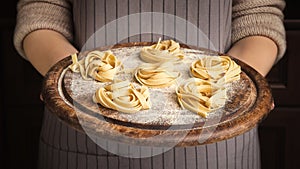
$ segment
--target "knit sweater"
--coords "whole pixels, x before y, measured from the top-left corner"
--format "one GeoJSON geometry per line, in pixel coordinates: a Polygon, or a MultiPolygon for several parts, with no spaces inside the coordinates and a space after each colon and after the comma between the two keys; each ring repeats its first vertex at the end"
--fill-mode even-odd
{"type": "MultiPolygon", "coordinates": [[[[282,0],[232,0],[232,35],[231,39],[233,44],[246,37],[256,35],[268,37],[276,43],[278,48],[278,52],[277,61],[283,56],[286,49],[285,31],[283,23],[283,19],[284,17],[282,12],[285,6],[285,2],[282,0]]],[[[18,12],[17,19],[17,23],[15,28],[14,41],[15,48],[16,48],[20,55],[26,58],[23,48],[23,40],[28,34],[36,30],[45,29],[55,30],[63,35],[73,44],[73,36],[72,7],[72,0],[20,0],[17,7],[18,12]]]]}

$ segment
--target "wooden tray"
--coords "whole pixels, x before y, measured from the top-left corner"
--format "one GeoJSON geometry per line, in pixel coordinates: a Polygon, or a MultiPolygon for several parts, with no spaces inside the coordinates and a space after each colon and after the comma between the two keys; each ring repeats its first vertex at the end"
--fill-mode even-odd
{"type": "MultiPolygon", "coordinates": [[[[233,137],[243,133],[253,128],[270,112],[273,101],[270,88],[265,78],[263,77],[248,65],[236,59],[235,60],[242,68],[241,80],[234,84],[229,95],[230,99],[223,108],[211,113],[207,119],[202,118],[194,113],[183,111],[163,111],[171,109],[166,106],[167,108],[162,110],[161,106],[157,106],[159,111],[155,110],[151,112],[140,112],[130,115],[110,110],[93,103],[91,97],[94,91],[98,86],[95,82],[80,80],[80,76],[70,71],[67,67],[72,63],[70,56],[55,64],[47,74],[44,80],[42,95],[47,108],[59,118],[66,123],[79,131],[120,142],[148,146],[191,146],[212,143],[233,137]],[[81,92],[77,92],[76,87],[80,88],[81,92]]],[[[130,43],[98,48],[98,50],[105,50],[109,49],[116,53],[125,50],[133,51],[138,50],[142,47],[153,44],[148,42],[139,42],[137,43],[130,43]]],[[[185,52],[206,55],[221,55],[220,53],[210,50],[181,45],[185,52]]],[[[88,51],[79,54],[79,57],[84,57],[88,51]]],[[[176,110],[181,110],[177,106],[176,110]]],[[[168,106],[174,107],[172,104],[168,106]]]]}

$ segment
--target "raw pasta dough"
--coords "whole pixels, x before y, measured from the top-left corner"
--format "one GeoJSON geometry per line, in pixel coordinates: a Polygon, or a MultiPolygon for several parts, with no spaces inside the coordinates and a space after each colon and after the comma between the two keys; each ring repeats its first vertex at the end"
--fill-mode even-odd
{"type": "Polygon", "coordinates": [[[203,117],[207,117],[207,112],[220,107],[221,106],[223,106],[226,98],[225,88],[219,88],[219,86],[209,81],[200,79],[198,78],[190,78],[180,85],[176,90],[179,102],[182,107],[187,109],[200,115],[203,117]]]}
{"type": "Polygon", "coordinates": [[[141,87],[137,89],[133,84],[128,81],[124,81],[120,82],[114,83],[98,89],[93,97],[93,101],[96,103],[100,103],[104,107],[116,110],[120,112],[129,113],[134,113],[141,110],[148,109],[150,108],[150,97],[149,99],[150,94],[148,88],[144,86],[141,86],[141,87]]]}
{"type": "Polygon", "coordinates": [[[240,79],[241,68],[230,57],[226,56],[207,56],[195,61],[191,64],[190,71],[191,75],[195,77],[186,81],[178,87],[176,91],[178,98],[178,100],[181,106],[206,118],[208,112],[221,107],[224,106],[227,98],[226,95],[226,83],[232,82],[240,79]]]}
{"type": "Polygon", "coordinates": [[[101,82],[107,82],[112,81],[115,75],[118,68],[121,64],[121,62],[114,56],[112,52],[108,51],[104,52],[101,52],[96,50],[94,51],[89,52],[85,58],[79,61],[78,62],[77,56],[76,54],[72,55],[72,59],[73,63],[68,67],[74,72],[80,73],[78,72],[80,72],[83,79],[88,80],[94,79],[101,82]]]}
{"type": "Polygon", "coordinates": [[[166,40],[162,41],[159,39],[158,43],[151,46],[143,47],[140,53],[140,56],[143,61],[150,63],[162,62],[169,61],[178,61],[183,59],[184,57],[183,53],[180,49],[180,44],[172,40],[166,40]]]}
{"type": "Polygon", "coordinates": [[[241,79],[240,78],[241,69],[239,65],[238,65],[228,56],[207,56],[205,57],[200,59],[193,62],[190,68],[190,72],[194,77],[213,81],[219,84],[223,84],[237,80],[241,79]]]}
{"type": "Polygon", "coordinates": [[[135,77],[139,83],[140,82],[143,85],[154,88],[159,88],[171,86],[176,80],[179,76],[180,78],[180,73],[174,71],[174,64],[171,62],[165,62],[163,63],[158,63],[154,64],[148,63],[141,64],[136,70],[135,73],[135,77]]]}
{"type": "MultiPolygon", "coordinates": [[[[179,61],[184,58],[183,51],[180,50],[179,44],[172,40],[158,41],[157,44],[151,46],[143,47],[140,52],[141,59],[149,63],[143,63],[135,69],[134,76],[137,81],[142,85],[137,89],[133,84],[128,81],[119,82],[114,76],[122,65],[110,51],[102,52],[96,50],[89,53],[84,59],[77,61],[77,55],[72,55],[73,63],[68,67],[74,72],[81,73],[83,79],[88,80],[94,79],[101,82],[113,82],[104,87],[98,88],[93,97],[93,101],[100,104],[105,107],[126,113],[134,113],[141,110],[150,109],[150,95],[148,87],[157,88],[169,87],[177,81],[182,73],[174,71],[174,67],[182,65],[179,61]]],[[[192,62],[189,72],[194,77],[185,80],[177,86],[176,91],[178,101],[181,106],[206,118],[209,112],[225,105],[226,99],[226,84],[234,81],[240,79],[241,68],[228,56],[207,56],[192,62]]]]}

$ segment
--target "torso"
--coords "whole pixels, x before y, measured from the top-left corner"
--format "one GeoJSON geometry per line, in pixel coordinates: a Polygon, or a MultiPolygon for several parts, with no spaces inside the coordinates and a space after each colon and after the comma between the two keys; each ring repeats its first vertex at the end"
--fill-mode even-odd
{"type": "MultiPolygon", "coordinates": [[[[172,39],[190,45],[202,47],[222,52],[226,52],[230,46],[231,36],[231,0],[116,0],[70,0],[73,5],[73,14],[75,45],[79,50],[92,49],[92,48],[126,42],[152,41],[156,41],[161,37],[164,39],[172,39]]],[[[176,147],[163,154],[143,159],[135,158],[126,158],[114,155],[106,151],[97,145],[85,134],[80,133],[61,122],[48,111],[46,111],[41,135],[40,150],[40,167],[51,168],[66,168],[70,167],[97,168],[173,168],[259,168],[259,150],[257,128],[239,136],[213,144],[201,146],[181,147],[176,147]]]]}
{"type": "Polygon", "coordinates": [[[91,48],[125,42],[156,41],[161,37],[164,39],[174,39],[185,44],[207,48],[221,52],[225,52],[230,45],[231,29],[231,1],[215,0],[127,0],[73,0],[73,15],[75,31],[75,42],[78,48],[90,49],[91,48]]]}

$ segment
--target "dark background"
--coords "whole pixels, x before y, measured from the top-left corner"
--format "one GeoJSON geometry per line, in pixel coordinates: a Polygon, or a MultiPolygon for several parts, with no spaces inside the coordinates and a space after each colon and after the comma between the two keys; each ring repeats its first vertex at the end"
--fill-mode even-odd
{"type": "MultiPolygon", "coordinates": [[[[0,102],[0,169],[34,169],[36,166],[38,147],[38,138],[42,120],[43,104],[39,99],[39,95],[41,88],[42,77],[35,71],[29,63],[20,57],[14,49],[12,40],[15,23],[16,11],[16,4],[17,0],[5,1],[6,5],[1,5],[0,16],[0,75],[1,79],[0,102]]],[[[285,24],[287,36],[287,51],[283,59],[275,66],[267,77],[271,85],[275,101],[276,107],[266,119],[262,123],[259,128],[261,145],[262,165],[262,169],[296,169],[300,168],[300,162],[299,158],[300,148],[300,141],[298,140],[300,132],[300,91],[298,87],[300,84],[299,76],[300,72],[300,50],[300,6],[298,1],[287,0],[287,5],[285,11],[285,24]]]]}

